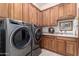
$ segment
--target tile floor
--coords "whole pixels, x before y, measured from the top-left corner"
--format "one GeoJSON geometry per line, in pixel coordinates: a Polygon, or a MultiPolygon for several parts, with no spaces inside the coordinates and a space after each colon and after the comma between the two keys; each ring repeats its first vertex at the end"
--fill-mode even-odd
{"type": "Polygon", "coordinates": [[[62,56],[62,55],[49,51],[45,49],[42,49],[42,53],[38,56],[62,56]]]}

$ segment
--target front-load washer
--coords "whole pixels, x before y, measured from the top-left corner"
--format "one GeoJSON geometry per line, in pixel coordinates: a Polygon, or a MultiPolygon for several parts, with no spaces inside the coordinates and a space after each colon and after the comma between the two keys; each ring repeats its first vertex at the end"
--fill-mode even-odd
{"type": "MultiPolygon", "coordinates": [[[[11,20],[7,18],[7,19],[4,20],[4,22],[5,26],[4,24],[6,33],[5,36],[6,36],[5,41],[6,45],[5,43],[5,55],[10,56],[20,56],[31,55],[31,35],[30,28],[27,26],[23,26],[22,22],[18,22],[13,20],[11,20]]],[[[4,52],[3,53],[4,55],[4,52]]]]}
{"type": "Polygon", "coordinates": [[[33,36],[32,43],[32,56],[36,56],[40,55],[41,51],[41,49],[39,45],[39,43],[42,33],[41,27],[35,26],[37,25],[32,25],[33,36]]]}

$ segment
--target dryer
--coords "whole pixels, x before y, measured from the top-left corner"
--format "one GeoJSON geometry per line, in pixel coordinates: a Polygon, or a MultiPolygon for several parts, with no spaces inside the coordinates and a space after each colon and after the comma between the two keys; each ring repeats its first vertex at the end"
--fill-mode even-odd
{"type": "Polygon", "coordinates": [[[5,54],[5,55],[10,56],[20,56],[31,55],[31,30],[29,26],[25,26],[21,23],[23,22],[19,22],[11,20],[7,18],[7,19],[4,20],[4,24],[5,30],[6,33],[4,33],[6,38],[4,38],[5,42],[5,50],[2,54],[4,54],[5,51],[5,54]]]}
{"type": "Polygon", "coordinates": [[[36,56],[40,55],[41,51],[41,49],[39,45],[39,43],[42,33],[41,27],[35,26],[37,25],[32,25],[33,36],[32,43],[32,56],[36,56]]]}

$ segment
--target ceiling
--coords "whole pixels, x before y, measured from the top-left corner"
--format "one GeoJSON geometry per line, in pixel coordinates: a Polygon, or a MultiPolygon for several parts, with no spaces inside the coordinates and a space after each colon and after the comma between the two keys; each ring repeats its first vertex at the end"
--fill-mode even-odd
{"type": "Polygon", "coordinates": [[[33,5],[34,5],[41,10],[43,10],[52,6],[54,6],[60,3],[33,3],[33,5]]]}
{"type": "Polygon", "coordinates": [[[42,7],[46,5],[47,4],[49,3],[36,3],[36,5],[39,5],[37,6],[42,7]]]}

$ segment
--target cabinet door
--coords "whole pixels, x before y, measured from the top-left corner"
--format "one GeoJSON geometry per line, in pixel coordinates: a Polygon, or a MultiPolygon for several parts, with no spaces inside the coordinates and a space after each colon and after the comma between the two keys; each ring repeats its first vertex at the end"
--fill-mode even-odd
{"type": "Polygon", "coordinates": [[[22,4],[20,3],[16,3],[14,4],[13,5],[13,19],[20,20],[22,20],[22,4]]]}
{"type": "Polygon", "coordinates": [[[62,38],[61,41],[59,38],[57,41],[57,52],[65,55],[65,51],[66,45],[65,47],[65,42],[62,38]]]}
{"type": "Polygon", "coordinates": [[[48,10],[44,10],[43,13],[43,25],[45,26],[52,25],[49,23],[51,23],[50,19],[51,15],[50,17],[51,13],[50,15],[51,11],[50,9],[46,9],[48,10]]]}
{"type": "Polygon", "coordinates": [[[76,15],[76,8],[77,10],[76,5],[75,3],[68,3],[64,5],[64,12],[65,10],[64,14],[65,12],[65,16],[68,20],[68,18],[74,18],[76,15]]]}
{"type": "Polygon", "coordinates": [[[58,6],[54,6],[56,7],[51,8],[51,23],[49,24],[53,25],[56,25],[57,24],[58,16],[58,6]]]}
{"type": "Polygon", "coordinates": [[[0,3],[0,17],[9,17],[9,5],[6,3],[0,3]]]}
{"type": "Polygon", "coordinates": [[[60,4],[58,7],[58,19],[63,19],[64,17],[64,4],[60,4]]]}
{"type": "Polygon", "coordinates": [[[37,11],[35,7],[31,4],[29,4],[29,22],[33,24],[37,24],[37,11]]]}
{"type": "Polygon", "coordinates": [[[29,4],[28,3],[24,3],[23,6],[23,21],[27,23],[29,22],[29,4]]]}
{"type": "Polygon", "coordinates": [[[42,19],[42,12],[38,10],[37,15],[37,24],[38,26],[42,26],[42,22],[43,24],[42,19]]]}
{"type": "Polygon", "coordinates": [[[76,42],[68,41],[66,43],[66,55],[76,55],[76,42]]]}
{"type": "Polygon", "coordinates": [[[57,51],[57,40],[54,38],[52,38],[51,44],[51,48],[53,51],[57,51]]]}
{"type": "Polygon", "coordinates": [[[49,49],[49,44],[48,46],[49,43],[47,42],[49,42],[48,38],[44,38],[44,48],[49,49]]]}

